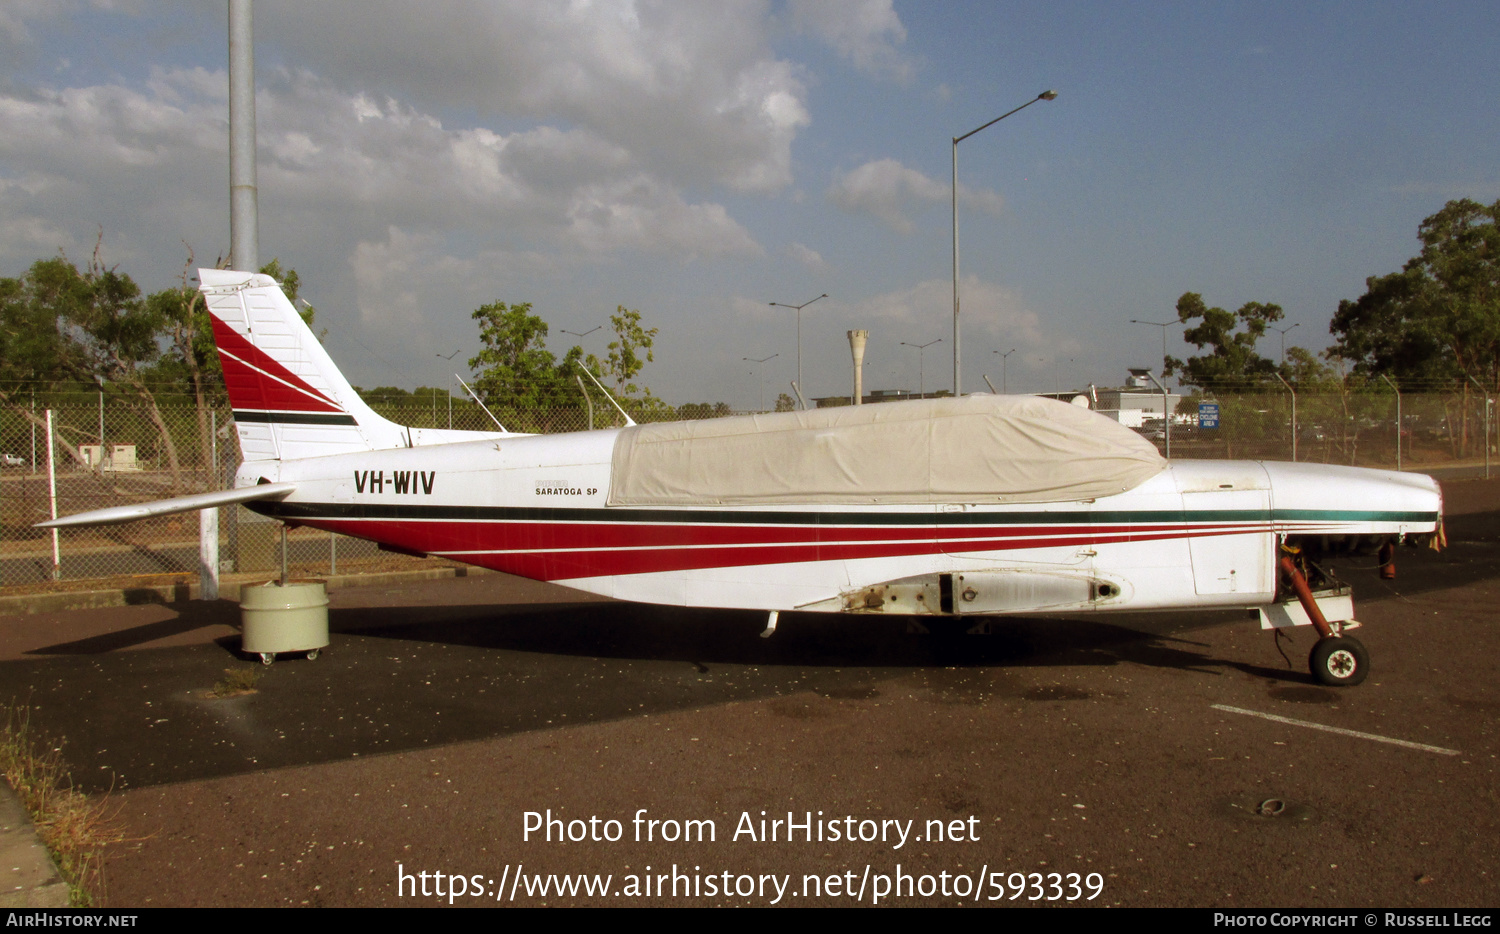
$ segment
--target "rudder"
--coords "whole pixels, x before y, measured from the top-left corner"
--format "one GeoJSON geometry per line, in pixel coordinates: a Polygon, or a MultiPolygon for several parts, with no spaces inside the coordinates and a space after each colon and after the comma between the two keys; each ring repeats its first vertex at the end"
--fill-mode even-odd
{"type": "Polygon", "coordinates": [[[291,459],[410,446],[409,431],[375,414],[357,395],[277,284],[270,276],[229,270],[202,269],[198,270],[245,461],[291,459]]]}

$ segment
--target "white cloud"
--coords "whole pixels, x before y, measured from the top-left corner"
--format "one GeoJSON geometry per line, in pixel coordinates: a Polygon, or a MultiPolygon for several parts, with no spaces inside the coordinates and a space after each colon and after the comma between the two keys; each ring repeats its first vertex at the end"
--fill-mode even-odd
{"type": "Polygon", "coordinates": [[[643,176],[577,190],[568,208],[569,229],[574,241],[590,251],[605,252],[626,248],[665,253],[680,257],[761,255],[764,251],[753,239],[719,204],[688,204],[675,192],[643,176]]]}
{"type": "Polygon", "coordinates": [[[822,271],[827,268],[827,264],[823,257],[816,251],[798,242],[793,242],[785,248],[786,255],[798,262],[809,270],[822,271]]]}
{"type": "Polygon", "coordinates": [[[902,83],[910,81],[917,69],[917,63],[896,48],[905,41],[906,31],[889,0],[849,0],[837,3],[830,0],[792,0],[789,4],[794,26],[823,40],[864,73],[902,83]]]}
{"type": "MultiPolygon", "coordinates": [[[[264,212],[280,211],[306,225],[325,226],[334,219],[367,238],[389,226],[465,231],[487,238],[498,228],[509,238],[595,253],[626,249],[676,253],[692,257],[761,255],[762,249],[720,203],[689,203],[675,186],[644,170],[630,152],[588,130],[542,127],[503,134],[481,127],[448,129],[435,117],[397,101],[347,94],[305,71],[268,74],[257,96],[260,200],[264,212]]],[[[10,176],[0,191],[0,207],[21,208],[20,191],[73,189],[80,205],[91,197],[110,208],[169,214],[179,191],[219,192],[225,156],[224,75],[194,69],[154,72],[144,91],[111,84],[0,97],[0,164],[10,176]]]]}
{"type": "Polygon", "coordinates": [[[744,191],[777,191],[791,182],[790,145],[798,130],[809,123],[804,90],[793,64],[776,58],[769,49],[767,6],[754,0],[712,4],[487,2],[451,2],[435,8],[389,0],[361,4],[354,15],[343,5],[267,3],[257,25],[297,60],[314,61],[329,81],[352,92],[368,87],[391,87],[414,106],[434,111],[465,107],[485,117],[540,118],[580,128],[630,154],[641,167],[672,184],[719,183],[744,191]]]}
{"type": "MultiPolygon", "coordinates": [[[[838,173],[827,193],[829,200],[843,211],[872,213],[899,233],[911,233],[914,227],[907,212],[922,205],[950,200],[950,186],[934,180],[896,160],[887,158],[868,162],[847,173],[838,173]]],[[[995,192],[959,186],[959,200],[966,205],[991,214],[999,213],[1003,207],[1003,199],[995,192]]]]}

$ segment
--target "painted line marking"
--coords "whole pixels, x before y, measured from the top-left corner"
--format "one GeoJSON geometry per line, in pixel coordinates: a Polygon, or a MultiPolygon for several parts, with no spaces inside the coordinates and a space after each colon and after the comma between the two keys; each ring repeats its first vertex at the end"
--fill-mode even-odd
{"type": "Polygon", "coordinates": [[[1245,709],[1225,705],[1213,704],[1213,709],[1261,718],[1276,722],[1303,727],[1425,751],[1446,755],[1461,755],[1460,751],[1357,731],[1245,709]]]}

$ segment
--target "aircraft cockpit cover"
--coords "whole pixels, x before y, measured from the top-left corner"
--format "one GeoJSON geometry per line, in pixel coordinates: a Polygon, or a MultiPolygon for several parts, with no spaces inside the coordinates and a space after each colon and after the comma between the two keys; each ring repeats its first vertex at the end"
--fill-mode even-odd
{"type": "Polygon", "coordinates": [[[622,430],[614,446],[609,506],[832,504],[1037,503],[1086,500],[1129,491],[1167,467],[1153,443],[1109,418],[1077,406],[1035,396],[972,396],[640,425],[622,430]]]}

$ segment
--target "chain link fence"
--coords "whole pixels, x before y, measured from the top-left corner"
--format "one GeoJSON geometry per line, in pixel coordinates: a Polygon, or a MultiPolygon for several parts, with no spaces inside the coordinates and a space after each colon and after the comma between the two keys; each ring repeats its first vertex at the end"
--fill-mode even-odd
{"type": "MultiPolygon", "coordinates": [[[[200,524],[195,513],[89,529],[59,530],[56,536],[33,525],[52,517],[54,497],[47,464],[46,418],[50,407],[54,437],[57,516],[219,489],[229,484],[240,455],[228,407],[199,407],[193,404],[161,404],[153,411],[102,395],[84,402],[77,399],[37,403],[36,410],[11,404],[0,411],[0,592],[19,593],[85,586],[81,582],[197,574],[200,524]]],[[[1219,398],[1219,428],[1202,428],[1182,413],[1172,427],[1172,458],[1290,460],[1390,468],[1399,466],[1408,470],[1483,463],[1495,429],[1486,422],[1486,399],[1474,393],[1402,395],[1399,432],[1395,394],[1298,395],[1293,431],[1292,397],[1282,394],[1240,394],[1219,398]]],[[[445,562],[384,553],[371,543],[301,527],[288,533],[288,559],[293,574],[319,576],[437,566],[445,562]]],[[[280,570],[279,524],[238,506],[220,510],[221,573],[269,576],[280,570]]],[[[554,433],[620,424],[618,412],[597,406],[546,411],[495,410],[493,416],[509,430],[554,433]]],[[[456,400],[417,407],[374,407],[388,419],[416,427],[492,430],[496,423],[477,406],[456,400]]],[[[731,414],[722,406],[658,407],[631,415],[641,421],[731,414]]]]}

